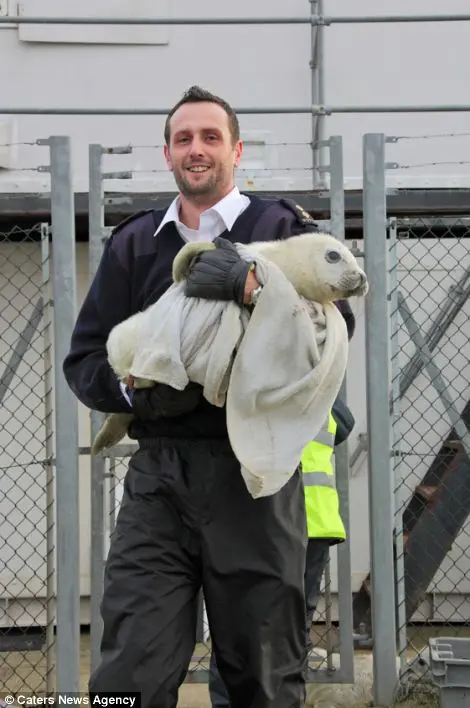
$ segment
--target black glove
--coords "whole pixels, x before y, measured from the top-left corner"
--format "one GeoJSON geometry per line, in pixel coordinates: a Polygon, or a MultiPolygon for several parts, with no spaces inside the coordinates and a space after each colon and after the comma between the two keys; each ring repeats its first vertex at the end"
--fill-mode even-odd
{"type": "Polygon", "coordinates": [[[138,418],[144,421],[152,420],[156,420],[163,417],[175,417],[193,411],[199,403],[202,397],[202,387],[197,384],[190,382],[184,390],[180,391],[165,384],[156,384],[150,388],[136,389],[132,392],[130,397],[133,411],[138,418]]]}
{"type": "Polygon", "coordinates": [[[353,415],[349,408],[338,396],[335,401],[332,408],[332,413],[337,425],[335,440],[335,446],[340,444],[348,438],[355,425],[355,420],[353,415]]]}
{"type": "Polygon", "coordinates": [[[234,300],[239,306],[243,306],[246,279],[251,268],[251,264],[241,258],[233,244],[225,239],[218,237],[213,241],[217,249],[204,252],[196,256],[188,272],[185,291],[186,296],[206,299],[225,300],[234,300]]]}

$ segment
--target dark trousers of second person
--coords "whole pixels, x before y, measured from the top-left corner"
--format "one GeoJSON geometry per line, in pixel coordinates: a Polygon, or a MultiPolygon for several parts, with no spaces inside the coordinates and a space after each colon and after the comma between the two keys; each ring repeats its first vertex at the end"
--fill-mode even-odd
{"type": "MultiPolygon", "coordinates": [[[[306,563],[304,579],[305,589],[307,642],[307,651],[311,651],[313,647],[310,634],[314,616],[320,595],[322,577],[329,557],[330,544],[328,540],[310,538],[308,542],[306,557],[306,563]]],[[[209,691],[212,708],[230,708],[230,701],[226,687],[217,667],[215,652],[211,652],[210,663],[209,691]]]]}

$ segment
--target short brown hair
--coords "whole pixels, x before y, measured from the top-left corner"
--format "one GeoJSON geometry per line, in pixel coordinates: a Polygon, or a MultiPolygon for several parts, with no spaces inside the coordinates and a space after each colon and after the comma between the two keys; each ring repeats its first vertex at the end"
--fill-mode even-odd
{"type": "Polygon", "coordinates": [[[240,131],[239,122],[236,114],[232,107],[223,99],[196,85],[190,87],[170,111],[165,121],[164,136],[166,144],[169,145],[170,141],[170,122],[171,118],[179,107],[187,103],[209,102],[214,103],[222,107],[227,114],[229,121],[229,127],[233,145],[240,139],[240,131]]]}

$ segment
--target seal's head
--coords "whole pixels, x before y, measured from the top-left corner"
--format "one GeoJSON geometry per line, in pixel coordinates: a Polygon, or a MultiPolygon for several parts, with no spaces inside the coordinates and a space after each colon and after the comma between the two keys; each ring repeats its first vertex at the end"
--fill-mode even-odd
{"type": "Polygon", "coordinates": [[[294,236],[287,240],[250,244],[250,248],[258,250],[265,258],[272,261],[282,270],[299,294],[305,298],[322,304],[355,296],[365,296],[368,291],[368,281],[365,273],[360,267],[355,257],[345,244],[330,234],[322,232],[313,232],[294,236]]]}

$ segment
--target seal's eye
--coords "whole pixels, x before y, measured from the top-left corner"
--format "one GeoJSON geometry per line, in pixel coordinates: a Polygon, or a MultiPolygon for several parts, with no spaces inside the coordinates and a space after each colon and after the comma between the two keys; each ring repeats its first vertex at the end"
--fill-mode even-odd
{"type": "Polygon", "coordinates": [[[333,263],[331,264],[337,263],[341,260],[341,256],[339,252],[335,250],[330,250],[325,253],[325,258],[328,263],[333,263]]]}

